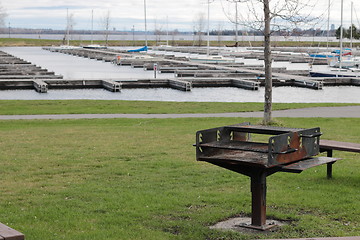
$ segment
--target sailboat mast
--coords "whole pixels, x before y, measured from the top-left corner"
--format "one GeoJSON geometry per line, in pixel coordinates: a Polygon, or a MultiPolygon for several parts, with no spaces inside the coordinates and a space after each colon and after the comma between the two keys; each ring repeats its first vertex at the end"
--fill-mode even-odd
{"type": "Polygon", "coordinates": [[[166,31],[167,37],[166,40],[167,38],[166,43],[167,47],[169,44],[169,32],[168,28],[169,30],[168,19],[168,15],[166,19],[167,19],[166,23],[167,21],[167,30],[166,31]]]}
{"type": "Polygon", "coordinates": [[[327,27],[327,50],[329,47],[329,42],[330,26],[330,0],[328,2],[328,12],[327,27]]]}
{"type": "Polygon", "coordinates": [[[340,70],[342,67],[342,60],[343,56],[342,58],[343,52],[343,0],[341,0],[341,17],[340,34],[340,51],[339,66],[340,70]]]}
{"type": "Polygon", "coordinates": [[[209,40],[210,36],[209,31],[210,20],[209,22],[210,16],[210,0],[208,0],[208,12],[207,16],[208,14],[207,19],[207,56],[209,56],[209,52],[210,42],[209,44],[210,38],[209,40]]]}
{"type": "Polygon", "coordinates": [[[353,41],[353,2],[351,2],[351,19],[350,34],[350,49],[352,49],[353,41]]]}
{"type": "Polygon", "coordinates": [[[147,25],[146,10],[146,0],[144,0],[144,11],[145,25],[145,46],[149,45],[148,44],[147,37],[147,25]]]}
{"type": "Polygon", "coordinates": [[[238,48],[237,44],[238,40],[238,3],[236,0],[235,5],[236,9],[234,10],[236,11],[235,18],[235,36],[236,48],[238,48]]]}
{"type": "Polygon", "coordinates": [[[94,10],[92,10],[92,14],[91,25],[91,44],[93,44],[93,16],[94,10]]]}
{"type": "Polygon", "coordinates": [[[69,33],[70,29],[69,22],[69,18],[68,7],[67,9],[67,33],[66,31],[67,44],[69,47],[69,33]]]}

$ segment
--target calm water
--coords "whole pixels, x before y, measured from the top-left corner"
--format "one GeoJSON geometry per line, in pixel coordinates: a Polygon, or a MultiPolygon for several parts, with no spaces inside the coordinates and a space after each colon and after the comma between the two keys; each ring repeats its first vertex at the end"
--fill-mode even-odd
{"type": "MultiPolygon", "coordinates": [[[[190,92],[186,92],[170,89],[124,89],[119,93],[114,93],[99,89],[65,90],[50,90],[45,94],[40,94],[33,90],[22,90],[0,91],[0,99],[20,99],[24,100],[39,99],[89,99],[112,100],[140,100],[163,101],[230,102],[263,102],[264,96],[264,87],[257,91],[252,91],[235,88],[195,88],[190,92]]],[[[31,62],[37,65],[64,76],[64,78],[84,79],[109,78],[138,79],[136,78],[154,78],[153,71],[145,71],[141,69],[134,69],[130,67],[118,66],[108,63],[46,51],[38,47],[19,47],[17,48],[0,48],[0,50],[4,51],[31,62]]],[[[273,90],[273,102],[303,102],[305,103],[318,102],[355,103],[360,103],[360,87],[347,86],[345,87],[326,87],[322,90],[315,90],[292,87],[275,87],[273,90]]],[[[291,69],[308,69],[307,64],[292,64],[277,62],[274,66],[286,66],[291,69]]],[[[173,74],[158,74],[158,77],[168,78],[173,76],[173,74]]],[[[262,63],[261,61],[252,60],[247,62],[247,64],[262,63]]],[[[244,61],[242,58],[236,61],[244,61]]]]}
{"type": "MultiPolygon", "coordinates": [[[[0,99],[36,100],[71,99],[86,99],[109,100],[136,100],[159,101],[175,101],[184,102],[188,101],[195,102],[263,102],[264,90],[262,87],[259,91],[251,91],[235,88],[195,88],[190,92],[183,92],[171,89],[125,89],[118,93],[114,93],[100,89],[76,90],[51,90],[45,94],[40,94],[32,90],[0,91],[0,99]]],[[[308,103],[325,102],[348,103],[360,103],[360,99],[359,95],[360,91],[359,87],[330,87],[319,91],[300,88],[283,87],[273,88],[273,102],[284,103],[292,103],[299,102],[308,103]]]]}
{"type": "MultiPolygon", "coordinates": [[[[96,79],[100,77],[103,78],[122,78],[126,79],[149,78],[153,78],[153,72],[149,71],[145,71],[142,69],[134,69],[129,66],[122,66],[120,67],[113,64],[86,58],[79,57],[47,51],[39,47],[10,47],[8,48],[0,48],[1,50],[30,62],[50,71],[52,71],[59,75],[61,75],[66,79],[96,79]]],[[[174,74],[167,75],[163,73],[162,77],[172,77],[174,74]]]]}

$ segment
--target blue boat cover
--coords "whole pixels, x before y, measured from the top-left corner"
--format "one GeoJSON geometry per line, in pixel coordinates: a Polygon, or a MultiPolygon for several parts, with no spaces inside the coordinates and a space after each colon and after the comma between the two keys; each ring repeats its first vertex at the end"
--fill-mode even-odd
{"type": "Polygon", "coordinates": [[[146,46],[143,47],[138,49],[130,50],[126,51],[128,52],[135,52],[148,51],[148,47],[146,46]]]}
{"type": "MultiPolygon", "coordinates": [[[[345,48],[344,47],[343,52],[351,52],[351,49],[349,48],[345,48]]],[[[340,54],[340,50],[335,50],[333,51],[331,52],[333,53],[340,54]]]]}

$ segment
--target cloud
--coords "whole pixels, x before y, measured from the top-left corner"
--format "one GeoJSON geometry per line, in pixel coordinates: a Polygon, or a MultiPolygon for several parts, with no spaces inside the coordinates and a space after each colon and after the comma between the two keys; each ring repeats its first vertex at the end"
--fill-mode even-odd
{"type": "Polygon", "coordinates": [[[63,5],[61,6],[52,6],[36,7],[24,7],[19,9],[24,10],[57,10],[74,9],[83,9],[86,7],[82,6],[76,6],[72,5],[68,6],[63,5]]]}
{"type": "MultiPolygon", "coordinates": [[[[89,29],[91,18],[91,10],[94,10],[94,21],[99,21],[106,11],[110,10],[113,25],[118,29],[131,29],[134,24],[137,30],[143,28],[144,10],[144,0],[133,0],[129,1],[121,0],[63,0],[59,1],[47,0],[26,1],[22,0],[0,0],[8,14],[7,21],[11,22],[13,27],[20,27],[24,26],[31,27],[41,26],[54,29],[63,28],[67,14],[66,9],[69,9],[69,14],[73,14],[76,24],[76,29],[89,29]]],[[[169,29],[177,28],[191,30],[193,29],[194,21],[200,12],[207,13],[207,0],[183,0],[179,1],[159,0],[147,0],[147,16],[149,29],[153,29],[155,20],[160,25],[166,25],[166,20],[168,17],[169,29]]],[[[210,20],[215,27],[221,22],[227,25],[226,28],[233,28],[233,26],[226,17],[224,13],[221,1],[216,1],[210,4],[210,20]]],[[[327,10],[328,0],[318,0],[312,14],[318,16],[327,10]]],[[[340,15],[337,11],[339,10],[338,2],[331,7],[331,23],[337,23],[340,15]]],[[[249,11],[245,5],[238,9],[243,16],[247,16],[249,11]]],[[[344,5],[347,10],[347,14],[345,18],[350,21],[349,15],[350,7],[344,5]]],[[[234,12],[233,4],[225,9],[234,12]]],[[[356,10],[359,3],[354,3],[356,10]]],[[[320,24],[324,25],[325,20],[320,24]]],[[[227,2],[223,0],[223,4],[227,2]]],[[[283,1],[277,0],[273,2],[283,1]]],[[[315,28],[320,26],[313,26],[315,28]]]]}

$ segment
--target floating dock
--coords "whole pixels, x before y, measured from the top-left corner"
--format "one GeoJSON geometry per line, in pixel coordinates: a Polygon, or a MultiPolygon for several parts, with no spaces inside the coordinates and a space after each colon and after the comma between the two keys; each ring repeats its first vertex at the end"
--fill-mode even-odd
{"type": "MultiPolygon", "coordinates": [[[[192,88],[199,87],[235,87],[250,90],[257,90],[265,84],[264,71],[264,67],[262,64],[256,65],[246,65],[240,62],[232,63],[211,64],[194,62],[189,61],[183,57],[177,57],[165,54],[158,55],[142,53],[140,55],[112,49],[101,50],[95,49],[86,49],[78,48],[74,49],[44,48],[46,50],[108,62],[121,66],[126,65],[136,68],[141,68],[147,71],[156,71],[160,73],[174,73],[174,78],[136,79],[126,79],[122,78],[104,79],[63,79],[63,77],[47,70],[34,65],[24,60],[0,51],[0,89],[34,89],[41,93],[45,93],[52,89],[97,88],[103,88],[112,92],[119,92],[123,89],[134,88],[170,88],[185,91],[191,91],[192,88]]],[[[312,78],[308,76],[308,72],[303,70],[294,70],[290,71],[285,68],[273,67],[273,86],[292,86],[301,87],[319,90],[326,86],[332,86],[347,85],[360,86],[360,78],[312,78]]],[[[172,48],[172,51],[186,51],[186,48],[172,48]]],[[[202,53],[203,49],[192,49],[192,51],[202,53]]],[[[291,58],[291,54],[283,54],[291,58]]],[[[260,53],[254,53],[254,58],[260,53]]],[[[215,50],[210,54],[216,54],[215,50]]],[[[166,48],[168,52],[171,49],[166,48]]]]}
{"type": "Polygon", "coordinates": [[[20,80],[0,80],[0,90],[23,89],[33,89],[41,93],[45,93],[52,89],[75,89],[98,88],[103,88],[109,91],[114,92],[119,92],[123,89],[130,88],[171,88],[183,91],[191,91],[193,85],[188,81],[184,81],[180,79],[145,79],[133,80],[95,79],[83,80],[85,79],[33,79],[24,79],[20,80]]]}

